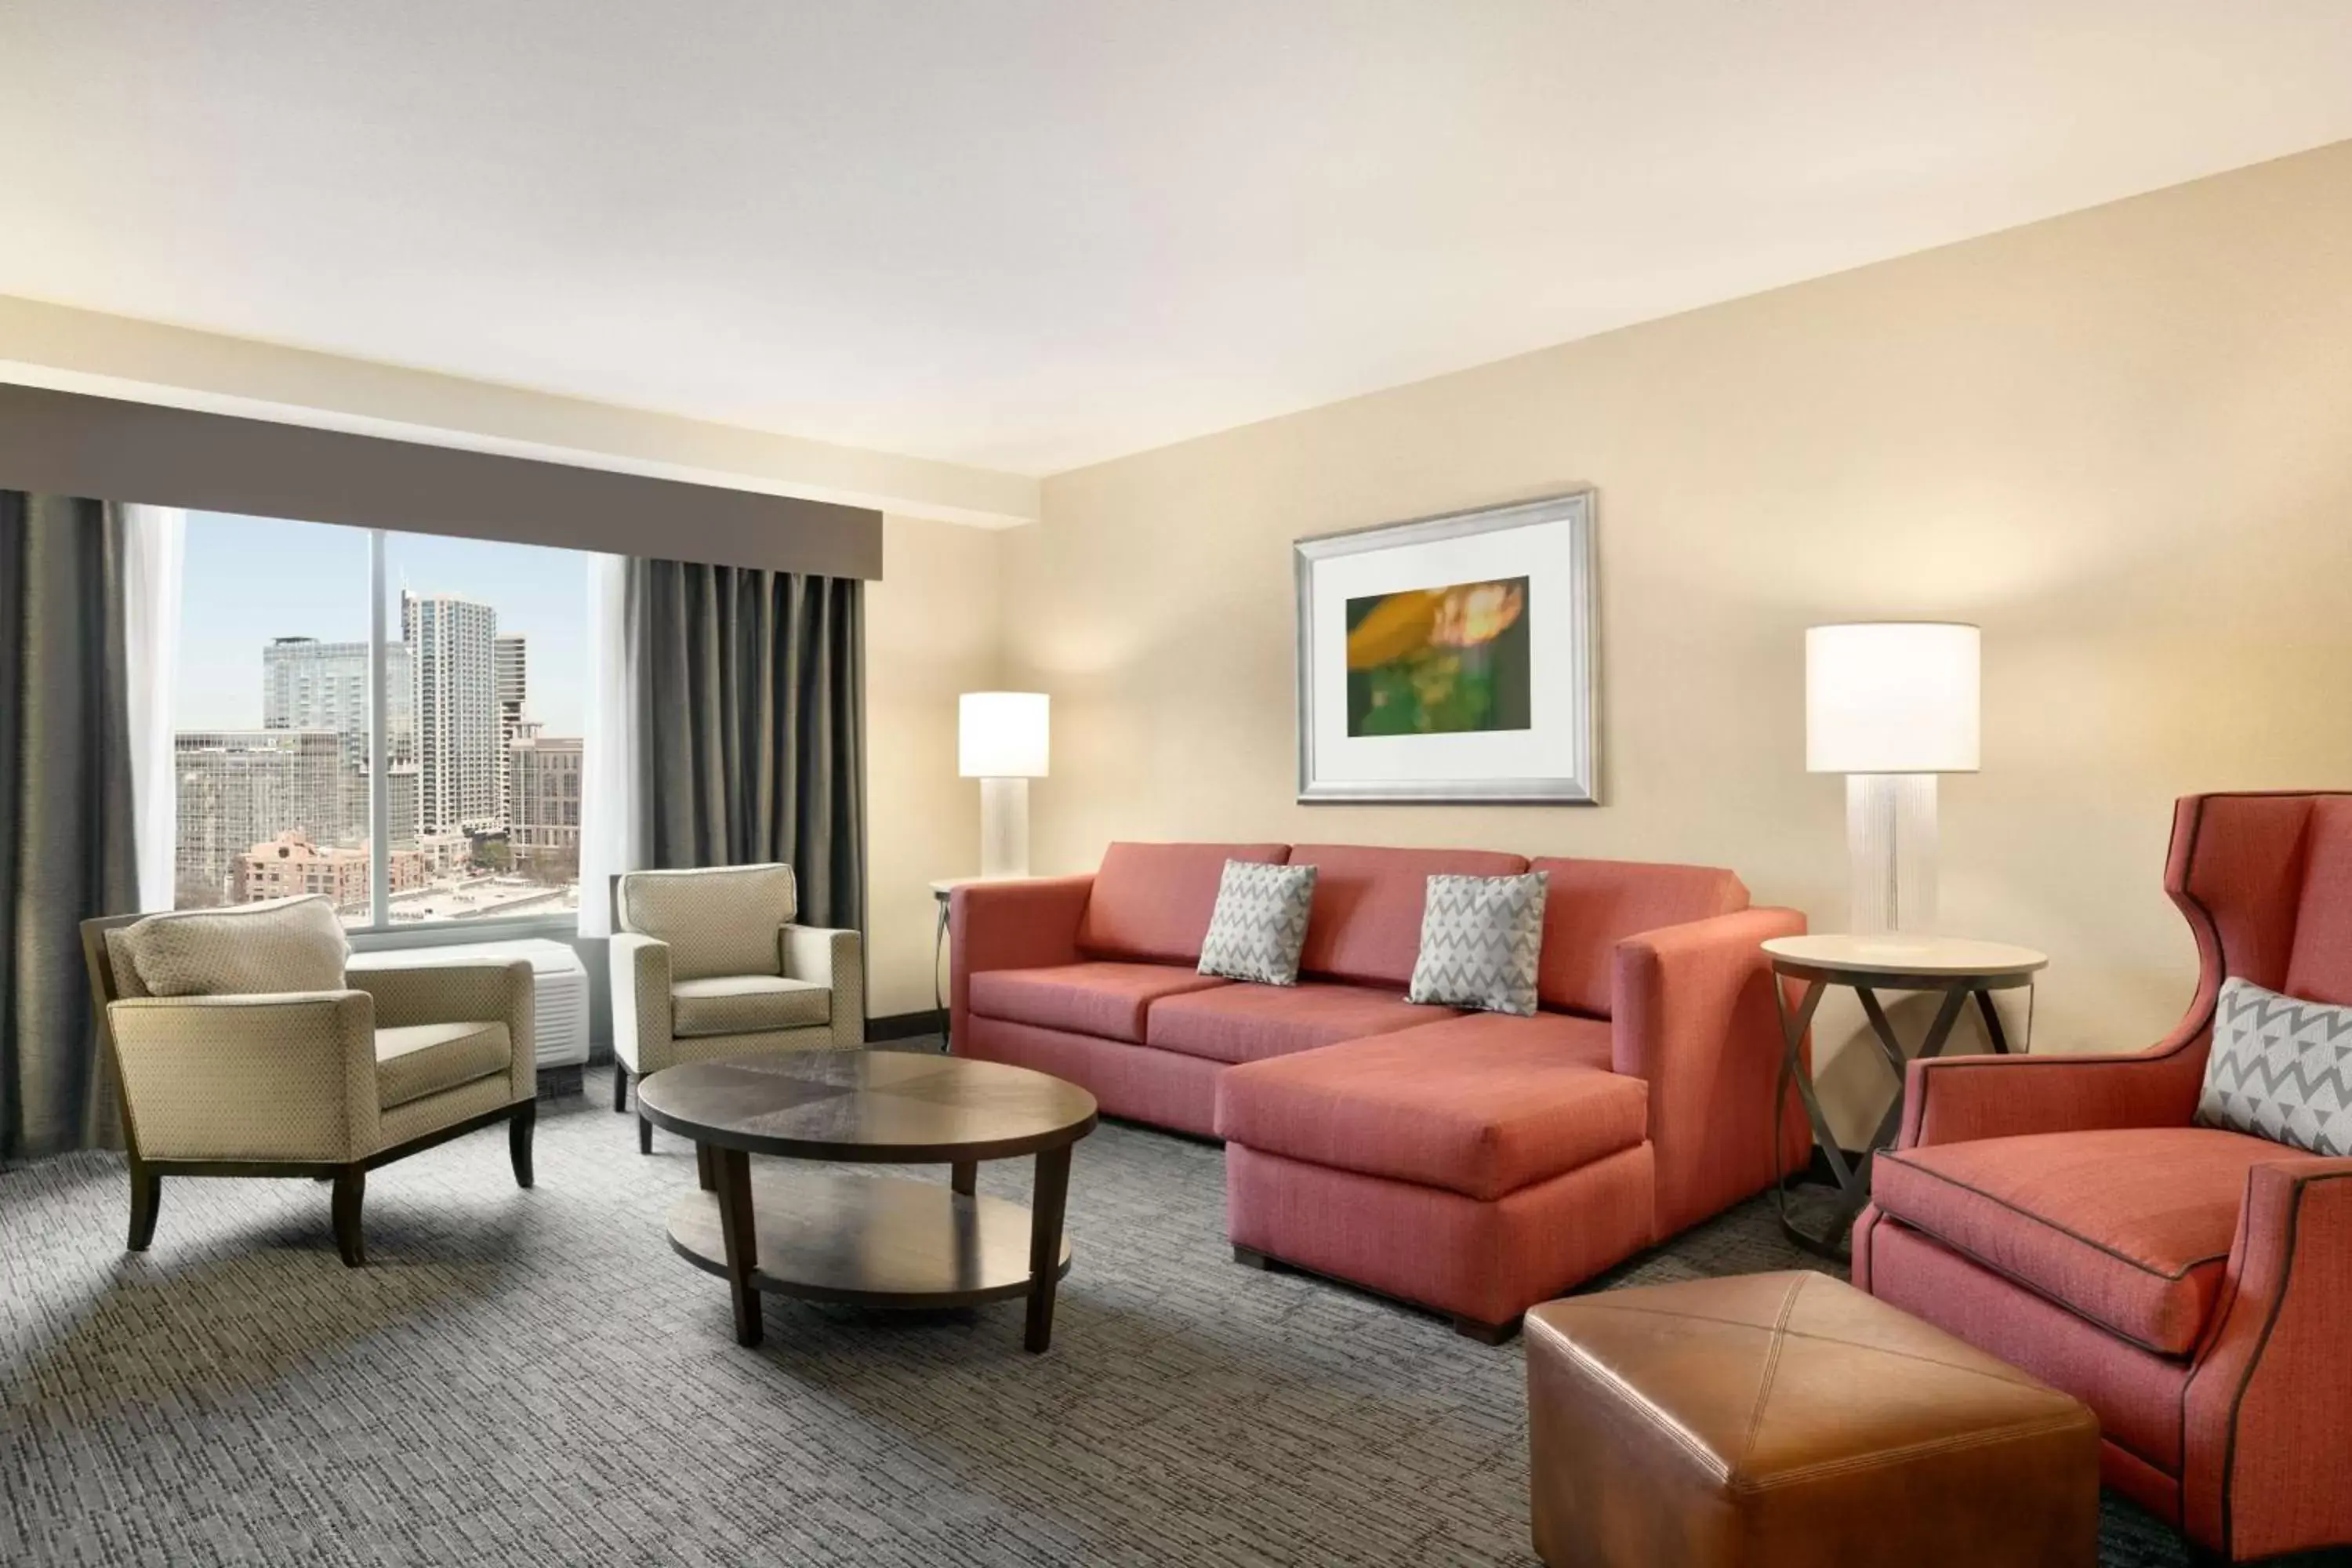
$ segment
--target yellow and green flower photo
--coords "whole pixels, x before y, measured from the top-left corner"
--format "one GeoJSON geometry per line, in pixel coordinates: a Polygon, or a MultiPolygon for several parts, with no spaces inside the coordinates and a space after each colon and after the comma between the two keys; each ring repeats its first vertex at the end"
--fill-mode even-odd
{"type": "Polygon", "coordinates": [[[1525,730],[1531,723],[1528,578],[1521,576],[1352,598],[1347,604],[1348,733],[1353,737],[1525,730]]]}

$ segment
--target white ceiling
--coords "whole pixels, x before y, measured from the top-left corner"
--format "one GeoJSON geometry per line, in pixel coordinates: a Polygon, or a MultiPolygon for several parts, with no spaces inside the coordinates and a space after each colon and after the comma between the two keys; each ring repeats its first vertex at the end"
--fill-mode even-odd
{"type": "Polygon", "coordinates": [[[2352,136],[2352,5],[2333,0],[6,0],[0,30],[0,292],[797,435],[1030,473],[1053,472],[2352,136]]]}

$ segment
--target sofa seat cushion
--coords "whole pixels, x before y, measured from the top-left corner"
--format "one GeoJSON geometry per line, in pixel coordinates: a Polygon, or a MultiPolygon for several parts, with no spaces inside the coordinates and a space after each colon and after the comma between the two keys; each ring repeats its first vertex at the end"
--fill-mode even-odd
{"type": "Polygon", "coordinates": [[[1881,1153],[1875,1163],[1872,1197],[1883,1212],[2127,1341],[2163,1354],[2188,1354],[2209,1319],[2232,1243],[2251,1168],[2258,1163],[2312,1158],[2263,1140],[2210,1128],[2164,1128],[2086,1131],[1998,1138],[1881,1153]]]}
{"type": "Polygon", "coordinates": [[[1643,1143],[1647,1132],[1647,1084],[1610,1071],[1610,1025],[1549,1013],[1529,1019],[1496,1015],[1472,1016],[1234,1068],[1219,1080],[1216,1131],[1230,1142],[1312,1163],[1441,1188],[1490,1201],[1643,1143]]]}
{"type": "Polygon", "coordinates": [[[379,1106],[386,1110],[484,1078],[506,1072],[510,1061],[509,1036],[503,1022],[461,1022],[379,1028],[374,1036],[379,1106]]]}
{"type": "Polygon", "coordinates": [[[678,1037],[696,1037],[826,1026],[831,1020],[831,990],[824,984],[770,974],[743,974],[677,981],[672,987],[672,1034],[678,1037]]]}
{"type": "Polygon", "coordinates": [[[1408,1004],[1394,993],[1349,985],[1310,982],[1289,986],[1241,984],[1159,1001],[1151,1008],[1144,1041],[1155,1047],[1225,1063],[1250,1062],[1411,1027],[1457,1016],[1449,1008],[1408,1004]]]}
{"type": "Polygon", "coordinates": [[[970,975],[970,1007],[977,1015],[1004,1021],[1133,1043],[1144,1041],[1147,1012],[1159,1000],[1229,985],[1229,982],[1169,964],[1091,961],[1043,968],[984,971],[970,975]]]}

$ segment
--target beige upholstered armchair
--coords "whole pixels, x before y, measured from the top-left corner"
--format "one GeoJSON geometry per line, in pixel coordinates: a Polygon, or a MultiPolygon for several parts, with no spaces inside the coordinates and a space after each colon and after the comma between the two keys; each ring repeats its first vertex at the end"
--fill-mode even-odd
{"type": "Polygon", "coordinates": [[[536,1100],[532,976],[529,963],[344,972],[347,944],[331,902],[314,896],[231,908],[88,921],[80,927],[104,1041],[120,1083],[131,1186],[129,1247],[145,1251],[154,1234],[163,1175],[303,1175],[333,1180],[332,1223],[339,1251],[349,1267],[364,1262],[361,1214],[367,1171],[461,1134],[504,1120],[517,1183],[530,1188],[536,1100]]]}
{"type": "MultiPolygon", "coordinates": [[[[702,869],[633,872],[614,878],[611,968],[616,1068],[614,1110],[626,1110],[628,1081],[675,1065],[771,1050],[857,1047],[864,1044],[864,973],[859,932],[797,925],[794,876],[790,866],[772,864],[702,869]]],[[[652,1127],[639,1115],[640,1152],[650,1152],[652,1127]]]]}

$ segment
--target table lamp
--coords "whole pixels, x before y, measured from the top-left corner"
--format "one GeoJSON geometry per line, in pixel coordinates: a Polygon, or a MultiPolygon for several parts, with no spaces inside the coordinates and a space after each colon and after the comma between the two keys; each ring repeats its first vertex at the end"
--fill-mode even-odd
{"type": "Polygon", "coordinates": [[[987,691],[961,694],[959,713],[959,769],[961,776],[980,778],[982,793],[982,876],[988,879],[1027,876],[1029,854],[1027,780],[1048,775],[1049,699],[1045,693],[987,691]]]}
{"type": "Polygon", "coordinates": [[[1979,769],[1980,630],[1974,625],[1930,622],[1865,622],[1813,626],[1806,634],[1807,771],[1846,774],[1853,931],[1929,933],[1936,927],[1937,774],[1979,769]]]}

